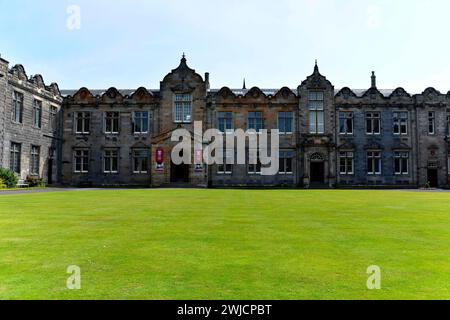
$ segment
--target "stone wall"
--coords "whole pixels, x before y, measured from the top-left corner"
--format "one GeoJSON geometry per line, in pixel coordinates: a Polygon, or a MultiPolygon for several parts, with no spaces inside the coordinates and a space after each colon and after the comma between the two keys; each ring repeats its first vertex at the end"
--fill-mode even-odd
{"type": "Polygon", "coordinates": [[[0,82],[6,89],[3,97],[0,93],[3,126],[1,163],[3,167],[10,168],[10,149],[12,142],[21,145],[21,163],[19,176],[21,180],[25,180],[29,177],[36,179],[43,179],[45,182],[58,183],[58,176],[60,159],[57,157],[60,153],[61,143],[61,123],[59,122],[61,109],[62,98],[60,94],[58,86],[54,83],[49,86],[45,85],[42,76],[38,75],[28,78],[22,65],[16,65],[0,78],[0,82]],[[13,96],[14,92],[19,92],[24,96],[22,122],[20,123],[13,121],[13,96]],[[39,173],[35,175],[30,174],[30,156],[32,146],[39,147],[39,173]],[[33,121],[33,105],[35,100],[41,101],[42,105],[41,128],[34,126],[33,121]],[[54,123],[51,123],[50,108],[52,107],[56,108],[56,118],[54,123]]]}

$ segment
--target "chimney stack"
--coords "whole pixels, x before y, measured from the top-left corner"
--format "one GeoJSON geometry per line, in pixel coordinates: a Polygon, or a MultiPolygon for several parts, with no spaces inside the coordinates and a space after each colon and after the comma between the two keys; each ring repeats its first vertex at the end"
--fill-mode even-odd
{"type": "Polygon", "coordinates": [[[377,87],[376,82],[376,76],[374,71],[372,71],[371,82],[371,88],[375,88],[377,87]]]}
{"type": "Polygon", "coordinates": [[[209,72],[206,72],[205,75],[205,81],[207,89],[208,90],[210,90],[210,76],[209,72]]]}

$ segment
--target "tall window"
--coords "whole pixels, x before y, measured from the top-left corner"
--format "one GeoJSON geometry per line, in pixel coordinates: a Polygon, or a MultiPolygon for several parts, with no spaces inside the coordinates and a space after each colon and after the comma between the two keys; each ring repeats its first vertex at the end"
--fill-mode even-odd
{"type": "Polygon", "coordinates": [[[91,113],[89,112],[76,112],[75,115],[75,132],[78,134],[89,134],[90,132],[91,113]]]}
{"type": "Polygon", "coordinates": [[[78,149],[74,150],[74,172],[77,173],[88,173],[89,171],[89,150],[85,149],[78,149]]]}
{"type": "Polygon", "coordinates": [[[250,130],[254,130],[257,132],[259,132],[263,130],[263,113],[261,112],[249,112],[248,115],[248,129],[250,130]]]}
{"type": "Polygon", "coordinates": [[[258,154],[259,156],[259,152],[254,150],[248,150],[248,154],[247,158],[248,162],[248,174],[253,175],[260,175],[262,171],[262,166],[258,154]]]}
{"type": "Polygon", "coordinates": [[[370,112],[366,113],[366,133],[370,135],[377,135],[381,133],[381,116],[380,112],[370,112]]]}
{"type": "Polygon", "coordinates": [[[381,152],[377,151],[372,151],[367,153],[367,157],[368,163],[367,168],[368,166],[368,174],[371,175],[380,175],[381,173],[381,152]]]}
{"type": "Polygon", "coordinates": [[[354,152],[345,151],[339,153],[340,173],[342,175],[350,175],[354,174],[354,152]]]}
{"type": "Polygon", "coordinates": [[[175,97],[175,122],[178,123],[191,123],[192,121],[192,95],[190,94],[176,94],[175,97]]]}
{"type": "Polygon", "coordinates": [[[149,164],[149,154],[148,150],[138,149],[134,150],[133,151],[133,172],[139,174],[143,174],[148,172],[149,164]]]}
{"type": "Polygon", "coordinates": [[[120,152],[116,149],[111,149],[113,150],[105,150],[104,153],[104,173],[111,174],[118,173],[119,153],[120,152]]]}
{"type": "Polygon", "coordinates": [[[34,100],[33,105],[33,126],[37,128],[41,128],[42,118],[42,101],[36,100],[34,100]]]}
{"type": "Polygon", "coordinates": [[[340,112],[339,115],[339,133],[342,135],[352,135],[353,133],[354,120],[354,116],[353,112],[340,112]]]}
{"type": "Polygon", "coordinates": [[[293,174],[293,164],[294,152],[288,151],[286,152],[280,152],[279,155],[280,155],[279,162],[279,174],[284,175],[289,175],[293,174]]]}
{"type": "Polygon", "coordinates": [[[282,134],[292,134],[293,132],[293,113],[291,112],[279,112],[278,115],[278,125],[279,133],[282,134]]]}
{"type": "Polygon", "coordinates": [[[450,175],[450,149],[448,152],[448,162],[447,166],[449,166],[447,168],[449,177],[450,175]]]}
{"type": "Polygon", "coordinates": [[[30,161],[30,174],[35,176],[39,175],[40,157],[40,147],[38,146],[31,146],[30,161]]]}
{"type": "Polygon", "coordinates": [[[11,143],[10,156],[10,170],[16,173],[20,174],[21,170],[21,145],[16,143],[11,143]]]}
{"type": "Polygon", "coordinates": [[[409,165],[409,152],[394,152],[394,156],[395,174],[398,175],[407,175],[409,172],[408,163],[409,165]]]}
{"type": "Polygon", "coordinates": [[[13,93],[13,107],[12,120],[17,123],[22,123],[23,121],[23,108],[24,98],[23,94],[15,91],[13,93]]]}
{"type": "Polygon", "coordinates": [[[58,108],[54,106],[50,106],[49,113],[49,123],[50,129],[51,131],[55,131],[57,128],[57,124],[58,108]]]}
{"type": "Polygon", "coordinates": [[[225,133],[233,130],[234,129],[233,122],[233,113],[231,112],[219,112],[218,115],[218,125],[220,132],[225,133]]]}
{"type": "Polygon", "coordinates": [[[395,135],[407,135],[408,133],[408,112],[394,112],[393,117],[393,122],[394,126],[393,131],[395,135]]]}
{"type": "Polygon", "coordinates": [[[120,113],[118,112],[105,112],[105,133],[108,134],[118,134],[119,132],[119,125],[120,113]]]}
{"type": "Polygon", "coordinates": [[[447,136],[450,136],[450,114],[447,114],[447,136]]]}
{"type": "Polygon", "coordinates": [[[149,131],[149,112],[134,112],[133,115],[133,121],[134,125],[133,126],[133,130],[134,134],[147,134],[149,131]]]}
{"type": "Polygon", "coordinates": [[[262,169],[261,171],[262,166],[259,160],[257,164],[249,164],[248,167],[248,173],[251,175],[260,175],[262,171],[262,169]]]}
{"type": "Polygon", "coordinates": [[[218,174],[224,174],[231,175],[233,170],[234,154],[234,150],[225,150],[223,164],[219,164],[218,167],[218,174]]]}
{"type": "Polygon", "coordinates": [[[309,97],[310,129],[310,134],[324,134],[325,130],[324,125],[324,92],[316,92],[314,91],[309,93],[309,97]]]}
{"type": "Polygon", "coordinates": [[[435,112],[429,112],[428,115],[428,132],[430,135],[434,135],[435,133],[435,112]]]}

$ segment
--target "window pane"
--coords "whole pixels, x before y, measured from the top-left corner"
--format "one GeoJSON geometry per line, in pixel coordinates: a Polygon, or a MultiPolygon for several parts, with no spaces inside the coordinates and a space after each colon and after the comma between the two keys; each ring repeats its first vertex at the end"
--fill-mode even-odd
{"type": "Polygon", "coordinates": [[[324,133],[324,112],[322,111],[318,111],[317,113],[318,129],[317,127],[319,135],[324,133]]]}

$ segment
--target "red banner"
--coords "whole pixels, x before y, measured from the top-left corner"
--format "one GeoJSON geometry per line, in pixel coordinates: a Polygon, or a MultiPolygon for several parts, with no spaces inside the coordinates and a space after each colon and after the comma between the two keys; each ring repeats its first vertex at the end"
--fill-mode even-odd
{"type": "Polygon", "coordinates": [[[156,154],[156,163],[160,165],[164,163],[164,150],[162,148],[158,148],[160,149],[157,149],[156,154]]]}

